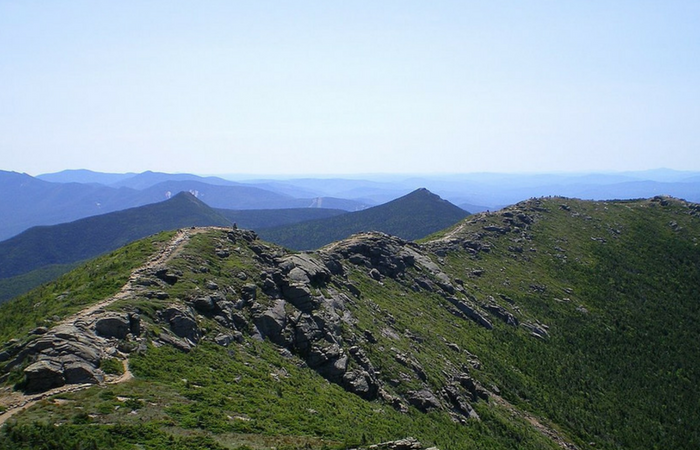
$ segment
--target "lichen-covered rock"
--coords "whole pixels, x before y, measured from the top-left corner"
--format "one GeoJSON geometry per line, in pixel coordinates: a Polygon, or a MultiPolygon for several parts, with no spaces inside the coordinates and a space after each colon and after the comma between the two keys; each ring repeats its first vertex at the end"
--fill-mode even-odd
{"type": "Polygon", "coordinates": [[[24,385],[27,392],[42,392],[57,387],[63,386],[66,382],[63,371],[63,366],[59,361],[51,359],[42,359],[30,365],[24,369],[25,381],[24,385]]]}
{"type": "Polygon", "coordinates": [[[188,310],[182,309],[178,307],[172,306],[162,311],[161,314],[163,318],[169,325],[171,330],[176,336],[187,339],[196,344],[201,338],[201,334],[194,315],[188,310]]]}
{"type": "MultiPolygon", "coordinates": [[[[286,301],[282,300],[277,300],[270,307],[263,310],[259,313],[256,312],[254,322],[256,327],[264,338],[267,337],[273,342],[283,345],[288,339],[282,335],[287,323],[287,318],[285,308],[286,301]]],[[[262,305],[257,305],[260,310],[262,305]]]]}
{"type": "Polygon", "coordinates": [[[131,331],[131,322],[128,315],[123,313],[110,312],[103,315],[95,321],[95,330],[98,335],[109,338],[124,339],[131,331]]]}
{"type": "Polygon", "coordinates": [[[438,399],[433,392],[426,388],[416,391],[410,391],[407,395],[407,399],[411,405],[423,412],[429,412],[429,411],[441,409],[441,405],[438,399]]]}

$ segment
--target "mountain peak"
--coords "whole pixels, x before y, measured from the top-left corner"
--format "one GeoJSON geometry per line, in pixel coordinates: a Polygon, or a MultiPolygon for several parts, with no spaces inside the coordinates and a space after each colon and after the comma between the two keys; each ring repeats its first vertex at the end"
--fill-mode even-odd
{"type": "Polygon", "coordinates": [[[218,448],[222,439],[249,439],[279,448],[285,444],[319,449],[329,441],[352,446],[412,436],[441,448],[461,450],[472,448],[576,449],[594,441],[596,448],[695,448],[700,422],[696,412],[700,393],[700,366],[695,345],[700,339],[697,287],[700,283],[700,252],[694,242],[700,231],[700,205],[659,197],[648,200],[596,202],[553,197],[529,200],[500,211],[475,215],[447,232],[453,235],[419,244],[378,232],[360,233],[315,252],[296,253],[259,240],[253,231],[216,228],[188,228],[148,238],[99,258],[56,282],[0,306],[0,335],[6,342],[0,350],[0,400],[12,402],[4,414],[17,411],[11,427],[0,428],[0,437],[12,448],[37,447],[44,441],[67,443],[69,436],[113,442],[113,448],[133,447],[141,438],[163,443],[196,434],[185,448],[218,448]],[[47,388],[50,395],[72,388],[67,401],[41,401],[24,413],[20,402],[47,388]],[[129,368],[137,382],[119,374],[129,368]],[[96,386],[81,391],[83,382],[96,386]]]}
{"type": "Polygon", "coordinates": [[[421,188],[387,203],[363,210],[325,219],[317,220],[264,230],[259,230],[260,236],[265,239],[293,249],[303,250],[319,248],[334,241],[341,240],[359,232],[378,231],[394,235],[407,240],[419,239],[450,226],[465,218],[469,213],[424,188],[421,188]]]}

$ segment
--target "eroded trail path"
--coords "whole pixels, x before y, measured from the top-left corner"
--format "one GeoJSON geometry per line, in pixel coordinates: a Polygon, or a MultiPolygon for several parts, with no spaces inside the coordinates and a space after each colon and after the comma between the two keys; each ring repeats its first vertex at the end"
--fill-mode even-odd
{"type": "Polygon", "coordinates": [[[192,235],[197,234],[206,229],[200,228],[194,229],[180,229],[169,243],[165,247],[155,254],[143,265],[134,270],[126,284],[116,294],[90,306],[73,315],[62,320],[59,324],[70,324],[87,317],[119,300],[131,297],[134,293],[136,289],[132,283],[143,274],[165,264],[177,254],[187,243],[192,235]]]}
{"type": "MultiPolygon", "coordinates": [[[[133,271],[128,281],[117,293],[82,310],[60,321],[56,326],[68,325],[87,320],[93,315],[119,300],[132,297],[138,289],[133,283],[142,275],[162,266],[178,254],[187,244],[191,236],[205,231],[207,228],[179,229],[173,238],[161,249],[153,255],[144,264],[133,271]]],[[[32,406],[41,400],[57,394],[75,392],[93,386],[93,384],[72,384],[55,388],[44,392],[33,394],[27,394],[13,390],[9,387],[0,391],[0,427],[13,415],[32,406]]],[[[128,358],[123,361],[124,367],[124,374],[117,376],[107,376],[104,384],[114,384],[124,382],[134,378],[129,369],[128,358]]]]}

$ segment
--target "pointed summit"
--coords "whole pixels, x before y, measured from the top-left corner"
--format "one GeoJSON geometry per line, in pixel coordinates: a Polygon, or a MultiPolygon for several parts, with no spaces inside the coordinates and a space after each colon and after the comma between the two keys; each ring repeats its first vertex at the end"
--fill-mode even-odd
{"type": "Polygon", "coordinates": [[[409,240],[419,239],[450,226],[466,217],[469,213],[424,188],[420,188],[406,195],[384,204],[364,210],[333,217],[263,230],[259,230],[259,234],[265,239],[293,249],[304,250],[318,248],[329,243],[346,238],[353,234],[366,231],[380,231],[409,240]]]}

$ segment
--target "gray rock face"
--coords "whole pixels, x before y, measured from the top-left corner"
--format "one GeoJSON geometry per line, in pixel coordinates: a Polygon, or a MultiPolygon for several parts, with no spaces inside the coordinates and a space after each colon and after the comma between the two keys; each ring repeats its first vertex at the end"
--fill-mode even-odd
{"type": "Polygon", "coordinates": [[[408,438],[376,444],[369,447],[370,450],[385,450],[383,449],[392,450],[421,450],[425,447],[417,440],[409,436],[408,438]]]}
{"type": "Polygon", "coordinates": [[[213,340],[219,345],[226,347],[235,342],[239,343],[243,342],[243,337],[242,333],[237,332],[226,334],[222,333],[218,334],[213,340]]]}
{"type": "Polygon", "coordinates": [[[177,307],[172,306],[162,311],[163,319],[168,323],[172,332],[179,337],[188,339],[192,342],[195,343],[199,342],[201,335],[199,328],[193,314],[189,311],[181,309],[177,307]]]}
{"type": "Polygon", "coordinates": [[[310,312],[319,307],[319,302],[313,298],[311,291],[306,285],[299,283],[284,283],[282,287],[282,293],[285,299],[286,299],[302,312],[310,312]]]}
{"type": "Polygon", "coordinates": [[[63,372],[63,367],[60,362],[52,359],[42,359],[30,365],[24,369],[25,381],[25,389],[29,392],[42,392],[57,387],[63,386],[66,382],[63,372]]]}
{"type": "Polygon", "coordinates": [[[25,389],[29,392],[40,392],[67,384],[97,384],[104,381],[104,374],[99,368],[101,360],[111,346],[109,339],[128,335],[134,326],[132,318],[129,314],[103,313],[90,323],[79,322],[57,326],[27,344],[18,352],[13,364],[18,364],[26,360],[34,361],[24,369],[25,381],[25,389]],[[107,337],[97,335],[97,330],[107,337]]]}
{"type": "Polygon", "coordinates": [[[98,335],[109,338],[125,339],[128,334],[132,332],[132,322],[128,314],[122,313],[111,312],[105,314],[95,322],[95,330],[98,335]]]}
{"type": "MultiPolygon", "coordinates": [[[[501,306],[494,303],[491,303],[484,306],[485,309],[490,313],[507,324],[513,326],[518,326],[519,323],[516,317],[504,308],[501,306]]],[[[493,297],[489,297],[492,302],[494,301],[493,297]]]]}
{"type": "Polygon", "coordinates": [[[460,374],[455,377],[455,381],[469,392],[471,397],[472,401],[476,401],[477,399],[488,400],[490,393],[485,389],[475,380],[467,374],[460,374]]]}
{"type": "Polygon", "coordinates": [[[412,252],[408,250],[412,244],[399,238],[382,233],[373,232],[359,234],[329,247],[326,251],[331,252],[356,265],[361,265],[378,270],[381,275],[395,278],[404,273],[407,268],[414,265],[415,258],[412,252]]]}
{"type": "Polygon", "coordinates": [[[452,297],[447,298],[458,310],[464,314],[469,318],[478,324],[489,330],[493,329],[492,323],[487,319],[485,315],[477,310],[476,307],[470,305],[464,301],[452,297]]]}
{"type": "Polygon", "coordinates": [[[282,300],[276,300],[272,306],[266,309],[261,313],[256,315],[254,322],[261,335],[268,338],[272,341],[281,345],[285,343],[287,340],[283,335],[283,331],[287,324],[287,318],[285,308],[286,301],[282,300]]]}
{"type": "Polygon", "coordinates": [[[81,384],[85,383],[94,384],[98,384],[104,381],[104,376],[101,370],[96,370],[94,366],[77,357],[73,358],[64,359],[63,364],[63,376],[64,374],[66,384],[81,384]]]}
{"type": "Polygon", "coordinates": [[[363,370],[354,370],[348,371],[343,375],[342,385],[349,391],[365,399],[372,399],[376,398],[379,388],[379,384],[375,376],[363,370]]]}
{"type": "Polygon", "coordinates": [[[313,343],[321,339],[324,334],[318,324],[310,314],[301,314],[294,324],[293,346],[301,355],[308,355],[313,343]]]}
{"type": "Polygon", "coordinates": [[[278,265],[292,282],[320,284],[325,283],[330,280],[331,274],[324,262],[308,254],[295,254],[284,257],[280,260],[278,265]]]}
{"type": "Polygon", "coordinates": [[[418,391],[410,391],[407,396],[407,399],[411,405],[423,412],[427,412],[434,410],[441,409],[440,403],[436,396],[428,389],[422,389],[418,391]]]}
{"type": "Polygon", "coordinates": [[[478,415],[464,397],[460,391],[459,387],[453,384],[450,384],[444,388],[445,395],[450,402],[454,407],[458,413],[470,419],[479,419],[478,415]]]}
{"type": "Polygon", "coordinates": [[[338,344],[333,344],[327,347],[313,346],[307,359],[309,366],[314,369],[327,379],[336,382],[341,382],[343,376],[347,370],[348,362],[348,358],[338,344]]]}

